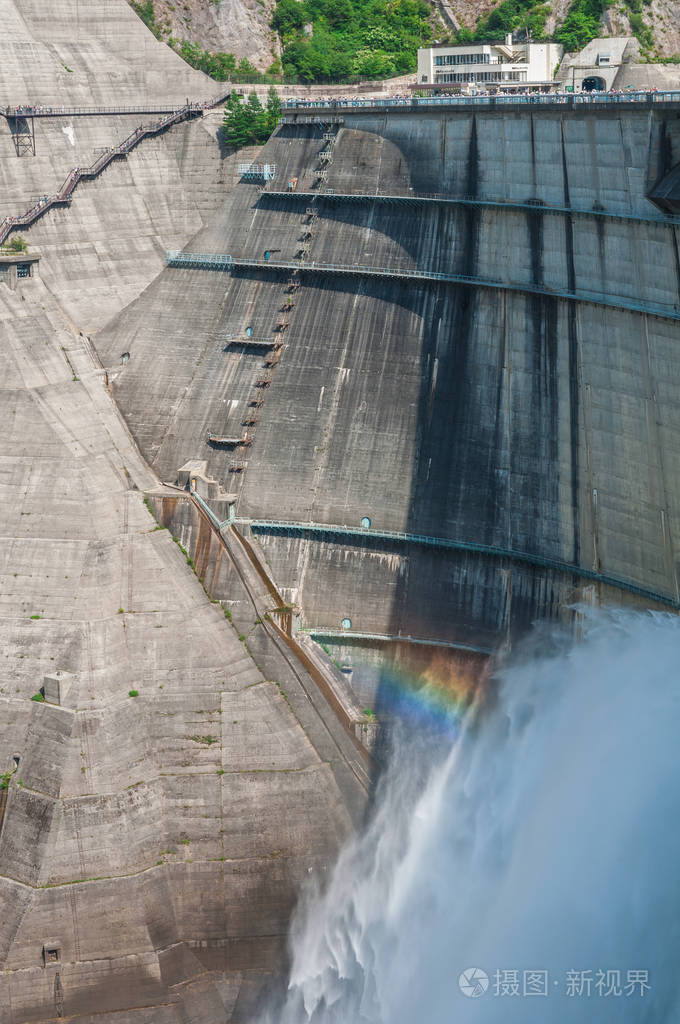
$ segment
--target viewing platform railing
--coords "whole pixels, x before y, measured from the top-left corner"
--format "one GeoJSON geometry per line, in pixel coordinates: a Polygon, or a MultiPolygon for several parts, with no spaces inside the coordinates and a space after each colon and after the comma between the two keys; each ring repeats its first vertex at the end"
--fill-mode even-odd
{"type": "Polygon", "coordinates": [[[188,101],[179,105],[172,105],[166,102],[147,105],[87,106],[72,106],[41,104],[25,104],[0,106],[0,114],[6,118],[25,117],[38,118],[43,117],[106,116],[146,114],[170,114],[189,109],[199,112],[225,102],[230,93],[229,91],[215,98],[199,101],[188,101]]]}
{"type": "MultiPolygon", "coordinates": [[[[546,106],[602,108],[634,104],[648,106],[673,103],[680,104],[680,90],[655,91],[635,91],[620,93],[597,92],[579,93],[557,93],[522,95],[502,95],[402,97],[377,98],[373,99],[356,97],[343,99],[324,100],[302,99],[296,98],[283,101],[282,112],[301,112],[321,110],[332,112],[339,110],[357,112],[362,110],[418,108],[443,106],[462,107],[546,106]]],[[[447,88],[447,83],[441,83],[441,89],[447,88]]]]}
{"type": "Polygon", "coordinates": [[[172,113],[180,109],[176,106],[171,106],[166,103],[146,106],[80,107],[69,107],[57,105],[24,105],[0,107],[0,113],[6,117],[51,117],[96,115],[103,116],[128,115],[154,113],[160,114],[167,113],[172,113]]]}
{"type": "Polygon", "coordinates": [[[301,273],[342,276],[360,276],[402,280],[413,280],[427,282],[441,282],[538,295],[642,313],[673,320],[680,320],[680,305],[666,305],[660,306],[627,298],[580,290],[576,292],[537,286],[530,283],[497,281],[485,278],[416,269],[404,269],[392,267],[377,267],[360,264],[332,264],[315,261],[259,259],[218,254],[187,253],[172,251],[166,253],[167,266],[210,270],[231,271],[240,267],[266,270],[271,272],[294,270],[301,273]]]}

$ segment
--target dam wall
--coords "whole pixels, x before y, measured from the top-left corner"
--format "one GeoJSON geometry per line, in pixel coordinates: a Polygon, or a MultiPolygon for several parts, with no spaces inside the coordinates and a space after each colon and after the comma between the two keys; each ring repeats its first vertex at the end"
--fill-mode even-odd
{"type": "MultiPolygon", "coordinates": [[[[260,988],[281,966],[290,913],[304,878],[324,871],[364,811],[368,774],[348,730],[262,614],[270,608],[193,503],[165,486],[188,460],[198,460],[235,500],[235,515],[303,627],[346,629],[346,651],[355,632],[467,645],[461,659],[476,682],[483,654],[511,641],[537,618],[571,619],[571,601],[676,608],[678,520],[677,226],[646,197],[680,160],[676,112],[632,106],[609,110],[344,111],[342,125],[284,123],[265,147],[233,154],[219,147],[219,112],[145,141],[24,232],[30,247],[40,246],[40,274],[0,289],[3,547],[0,628],[6,667],[0,687],[0,774],[7,785],[0,803],[0,1021],[10,1024],[67,1018],[163,1024],[251,1020],[260,988]],[[232,273],[164,267],[166,248],[271,260],[232,273]],[[239,162],[276,164],[271,190],[308,189],[324,165],[334,198],[270,195],[239,177],[239,162]],[[467,282],[327,274],[327,263],[460,274],[467,282]],[[273,268],[277,258],[295,259],[305,244],[317,269],[295,275],[273,268]],[[337,198],[360,190],[396,194],[401,205],[337,198]],[[234,449],[208,442],[208,434],[237,438],[247,429],[253,444],[234,449]],[[337,531],[368,519],[365,537],[337,531]],[[427,206],[417,196],[432,192],[448,201],[427,206]],[[303,531],[310,522],[329,526],[326,536],[303,531]],[[333,134],[331,163],[319,159],[333,134]],[[267,338],[259,353],[243,341],[267,338]]],[[[62,0],[49,4],[6,3],[0,104],[143,106],[213,97],[218,89],[155,39],[123,0],[62,0]]],[[[1,216],[16,214],[155,115],[115,113],[36,119],[36,155],[17,156],[6,117],[0,119],[1,216]]],[[[449,678],[453,659],[448,647],[426,647],[433,677],[449,678]]],[[[418,674],[417,644],[390,642],[411,675],[418,674]]],[[[380,686],[360,695],[380,713],[380,686]]]]}
{"type": "MultiPolygon", "coordinates": [[[[659,137],[676,140],[674,111],[634,105],[609,109],[550,107],[505,111],[468,107],[433,110],[344,110],[322,188],[334,196],[272,196],[243,181],[191,246],[191,251],[288,260],[310,245],[293,310],[286,311],[290,273],[270,267],[236,268],[231,273],[170,267],[96,339],[107,365],[122,343],[131,357],[114,382],[115,396],[146,457],[165,480],[190,458],[207,459],[210,474],[238,491],[237,516],[250,520],[359,526],[365,516],[373,528],[481,545],[486,551],[423,550],[418,544],[257,533],[275,579],[309,626],[338,628],[345,617],[357,631],[431,637],[496,646],[541,617],[561,617],[572,600],[677,605],[678,487],[677,344],[679,299],[678,226],[646,197],[660,169],[659,137]],[[239,455],[207,445],[207,435],[239,432],[263,366],[262,356],[237,343],[246,330],[274,338],[283,309],[289,323],[249,448],[239,455]],[[325,274],[327,264],[460,274],[470,284],[325,274]],[[371,202],[338,195],[370,191],[414,202],[371,202]],[[417,202],[425,193],[450,202],[417,202]],[[230,472],[239,457],[247,468],[230,472]]],[[[320,113],[319,123],[283,124],[258,157],[278,168],[270,189],[284,192],[292,176],[306,193],[312,192],[326,133],[337,131],[320,113]]]]}
{"type": "MultiPolygon", "coordinates": [[[[141,294],[162,268],[165,248],[185,245],[221,204],[236,175],[236,158],[219,148],[219,112],[145,140],[95,179],[79,185],[68,208],[50,210],[22,234],[40,261],[39,274],[0,285],[0,338],[2,342],[0,489],[3,529],[0,617],[4,670],[0,688],[0,961],[0,1021],[17,1024],[61,1018],[165,1023],[250,1019],[259,992],[282,961],[290,914],[303,879],[323,871],[363,812],[367,776],[357,776],[356,748],[320,695],[309,701],[303,669],[285,657],[248,604],[236,573],[230,577],[230,598],[250,616],[242,636],[204,589],[186,556],[145,507],[143,493],[165,490],[144,460],[112,400],[106,374],[88,337],[141,294]]],[[[159,119],[152,109],[215,95],[216,86],[155,40],[124,0],[49,4],[4,3],[0,107],[22,104],[106,106],[107,114],[35,118],[36,151],[17,156],[7,118],[0,115],[0,217],[22,213],[39,197],[55,192],[75,165],[88,166],[140,124],[159,119]]]]}
{"type": "Polygon", "coordinates": [[[77,106],[128,106],[157,99],[181,106],[188,97],[200,99],[219,94],[219,86],[201,73],[193,70],[150,32],[127,3],[115,0],[55,0],[48,5],[36,0],[6,0],[3,4],[3,59],[0,71],[0,105],[35,104],[77,106]]]}
{"type": "MultiPolygon", "coordinates": [[[[165,248],[185,245],[208,218],[236,179],[236,156],[222,154],[217,139],[221,112],[167,129],[162,135],[143,141],[123,159],[113,161],[95,181],[79,183],[70,205],[51,209],[29,228],[20,232],[31,246],[39,246],[44,256],[41,266],[45,282],[73,322],[88,333],[98,329],[142,292],[162,268],[165,248]]],[[[141,123],[148,124],[159,118],[156,114],[44,118],[37,129],[36,157],[16,157],[8,124],[0,117],[0,178],[3,183],[0,220],[26,211],[36,197],[55,193],[75,166],[90,166],[103,151],[121,142],[141,123]]]]}
{"type": "MultiPolygon", "coordinates": [[[[210,100],[224,93],[224,87],[191,68],[150,32],[125,0],[58,0],[53,4],[9,0],[3,5],[2,60],[0,67],[0,218],[21,215],[39,199],[56,192],[76,166],[90,167],[104,152],[127,138],[139,125],[159,120],[157,110],[179,107],[187,101],[210,100]],[[25,104],[41,106],[52,115],[33,118],[35,151],[15,148],[11,120],[3,114],[25,104]],[[84,107],[109,111],[88,116],[58,115],[58,111],[84,107]]],[[[140,144],[125,160],[115,161],[93,182],[80,184],[70,206],[51,210],[23,234],[32,245],[45,245],[44,280],[70,319],[86,332],[94,331],[135,298],[161,269],[163,252],[169,246],[184,246],[231,182],[233,168],[216,141],[221,114],[208,116],[140,144]]]]}
{"type": "Polygon", "coordinates": [[[2,900],[0,1017],[9,1024],[71,1016],[94,1019],[117,1010],[129,1021],[246,1019],[261,984],[278,964],[296,892],[311,868],[322,870],[361,811],[362,791],[320,717],[265,636],[250,638],[258,663],[217,604],[210,601],[182,552],[144,507],[142,492],[159,487],[118,417],[92,347],[64,318],[41,278],[20,279],[14,292],[0,286],[0,332],[4,351],[2,484],[3,534],[1,629],[5,666],[0,694],[0,769],[8,785],[0,835],[0,896],[2,900]]]}

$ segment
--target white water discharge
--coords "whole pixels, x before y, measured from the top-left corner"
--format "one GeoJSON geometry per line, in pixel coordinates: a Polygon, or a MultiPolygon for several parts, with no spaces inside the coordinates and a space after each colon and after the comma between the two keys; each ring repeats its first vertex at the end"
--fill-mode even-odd
{"type": "Polygon", "coordinates": [[[544,1024],[629,1022],[675,1024],[680,1020],[680,620],[672,615],[618,613],[589,616],[582,641],[552,640],[550,654],[535,652],[502,672],[497,695],[475,721],[471,716],[454,743],[409,742],[396,748],[365,831],[343,850],[324,893],[309,894],[298,913],[292,936],[292,964],[286,1000],[266,1020],[283,1024],[544,1024]]]}

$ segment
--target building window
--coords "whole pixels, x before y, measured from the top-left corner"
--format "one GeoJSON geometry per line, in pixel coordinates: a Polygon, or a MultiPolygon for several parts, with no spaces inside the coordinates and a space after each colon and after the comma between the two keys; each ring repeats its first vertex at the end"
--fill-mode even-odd
{"type": "Polygon", "coordinates": [[[21,263],[17,265],[17,278],[27,278],[31,276],[30,268],[31,268],[30,263],[21,263]]]}
{"type": "MultiPolygon", "coordinates": [[[[498,82],[503,78],[507,77],[502,75],[500,71],[488,72],[472,72],[440,73],[436,75],[436,83],[473,83],[498,82]]],[[[517,72],[511,74],[518,76],[517,72]]],[[[520,80],[517,77],[512,80],[520,80]]]]}
{"type": "Polygon", "coordinates": [[[55,943],[48,943],[43,946],[43,961],[45,966],[56,964],[59,964],[61,960],[61,949],[59,945],[55,943]]]}
{"type": "Polygon", "coordinates": [[[489,53],[457,53],[455,54],[449,54],[435,57],[434,62],[436,66],[465,65],[486,64],[500,62],[495,58],[491,58],[489,53]]]}

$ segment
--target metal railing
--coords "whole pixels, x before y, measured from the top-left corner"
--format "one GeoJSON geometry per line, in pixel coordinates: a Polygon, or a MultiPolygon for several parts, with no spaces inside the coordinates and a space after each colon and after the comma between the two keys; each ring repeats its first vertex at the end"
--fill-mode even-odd
{"type": "Polygon", "coordinates": [[[296,633],[312,637],[347,643],[359,641],[368,641],[384,643],[407,643],[415,645],[442,647],[472,653],[484,655],[494,654],[493,649],[459,642],[414,637],[408,634],[386,634],[374,633],[352,630],[337,630],[332,628],[312,627],[298,627],[296,633]]]}
{"type": "Polygon", "coordinates": [[[654,591],[617,576],[598,572],[561,560],[514,549],[412,533],[387,531],[332,524],[237,519],[237,523],[247,524],[255,532],[325,539],[346,538],[352,540],[380,540],[392,543],[413,545],[478,554],[527,564],[574,576],[622,590],[676,609],[680,609],[680,602],[671,596],[654,591]]]}
{"type": "Polygon", "coordinates": [[[440,193],[426,193],[407,191],[403,193],[381,193],[377,191],[363,191],[341,192],[328,189],[322,192],[314,191],[309,192],[265,189],[259,195],[260,202],[268,197],[290,200],[297,197],[307,202],[313,201],[344,202],[375,202],[389,204],[444,205],[516,209],[549,214],[604,218],[647,223],[670,224],[680,224],[680,216],[666,215],[646,216],[595,209],[567,207],[549,204],[541,200],[516,201],[494,197],[460,196],[453,196],[440,193]]]}
{"type": "MultiPolygon", "coordinates": [[[[673,103],[680,104],[680,89],[659,92],[641,91],[621,93],[557,93],[522,95],[435,96],[419,97],[392,97],[383,99],[351,98],[329,100],[291,99],[283,101],[282,112],[318,110],[348,110],[421,108],[431,106],[459,106],[492,107],[515,106],[556,106],[601,108],[611,106],[638,104],[649,106],[654,104],[673,103]]],[[[448,84],[442,83],[440,88],[445,89],[448,84]]]]}
{"type": "Polygon", "coordinates": [[[9,105],[5,107],[0,107],[0,114],[6,117],[42,117],[85,116],[105,116],[147,114],[169,114],[188,107],[197,110],[201,110],[214,101],[205,101],[172,106],[167,104],[101,107],[93,106],[83,106],[69,107],[61,105],[9,105]]]}
{"type": "Polygon", "coordinates": [[[519,282],[505,282],[474,276],[413,269],[378,267],[360,264],[332,264],[315,261],[259,259],[220,254],[184,253],[176,251],[166,252],[166,263],[172,267],[229,271],[239,267],[246,267],[274,271],[295,270],[301,273],[327,274],[339,276],[363,276],[401,280],[415,280],[468,285],[491,289],[532,294],[647,314],[667,319],[680,320],[680,305],[656,306],[652,304],[622,297],[582,290],[576,292],[519,282]]]}
{"type": "Polygon", "coordinates": [[[173,124],[178,123],[196,114],[198,110],[196,105],[191,104],[176,111],[170,113],[158,121],[138,128],[122,142],[106,151],[90,166],[85,168],[77,167],[71,171],[57,192],[41,199],[23,214],[5,219],[0,225],[0,245],[2,245],[11,232],[22,227],[28,227],[52,207],[70,203],[74,191],[80,181],[91,180],[99,175],[112,160],[126,156],[144,137],[157,134],[173,124]]]}
{"type": "Polygon", "coordinates": [[[230,525],[234,521],[233,518],[228,518],[227,520],[221,521],[219,519],[202,497],[195,491],[190,491],[190,496],[206,514],[218,531],[218,532],[230,525]]]}

